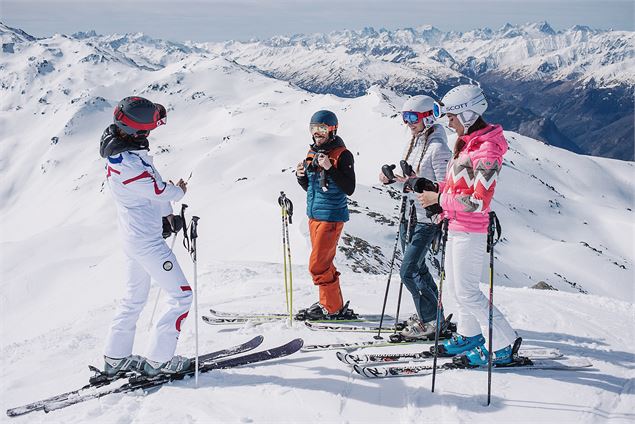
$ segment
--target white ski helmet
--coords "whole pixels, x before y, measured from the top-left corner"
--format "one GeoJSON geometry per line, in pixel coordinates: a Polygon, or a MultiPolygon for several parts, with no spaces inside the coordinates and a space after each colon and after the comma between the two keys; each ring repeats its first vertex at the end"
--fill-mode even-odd
{"type": "Polygon", "coordinates": [[[450,90],[442,99],[440,103],[435,103],[433,110],[436,118],[448,113],[456,115],[466,130],[486,111],[488,104],[485,98],[483,91],[479,86],[473,85],[460,85],[450,90]]]}
{"type": "Polygon", "coordinates": [[[402,109],[402,117],[405,123],[415,123],[419,121],[419,119],[423,120],[424,125],[426,128],[433,124],[436,120],[432,113],[435,102],[431,97],[424,95],[418,95],[409,98],[404,103],[402,109]],[[412,114],[412,117],[408,116],[408,112],[415,112],[416,114],[412,114]]]}

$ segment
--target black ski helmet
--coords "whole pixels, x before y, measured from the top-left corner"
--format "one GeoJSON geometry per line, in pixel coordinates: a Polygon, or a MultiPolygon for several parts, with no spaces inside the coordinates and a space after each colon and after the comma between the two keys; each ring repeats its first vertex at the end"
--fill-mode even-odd
{"type": "Polygon", "coordinates": [[[336,116],[333,112],[326,110],[321,110],[314,113],[311,118],[310,123],[313,124],[317,124],[321,123],[325,124],[329,126],[333,126],[338,127],[338,120],[336,116]]]}
{"type": "Polygon", "coordinates": [[[310,121],[310,125],[315,124],[324,124],[330,127],[334,127],[333,131],[329,131],[329,138],[333,139],[337,132],[338,122],[337,116],[332,112],[328,110],[319,110],[313,114],[310,121]]]}
{"type": "Polygon", "coordinates": [[[120,130],[129,135],[135,137],[146,137],[150,131],[161,125],[166,124],[167,114],[165,107],[159,104],[156,104],[142,97],[133,96],[124,98],[119,102],[114,111],[114,123],[120,130]]]}

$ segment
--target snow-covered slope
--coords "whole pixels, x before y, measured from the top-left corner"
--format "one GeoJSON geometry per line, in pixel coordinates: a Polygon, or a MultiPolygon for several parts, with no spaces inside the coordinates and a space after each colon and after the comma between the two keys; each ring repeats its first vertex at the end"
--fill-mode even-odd
{"type": "MultiPolygon", "coordinates": [[[[221,57],[193,49],[145,60],[144,45],[127,44],[127,50],[102,48],[88,38],[59,36],[16,42],[15,53],[2,56],[0,128],[1,230],[0,296],[2,356],[0,407],[7,408],[82,385],[89,376],[84,364],[99,364],[103,341],[118,298],[123,295],[123,255],[119,249],[114,208],[104,183],[104,165],[98,154],[98,139],[112,118],[112,109],[119,99],[134,92],[167,106],[169,123],[153,132],[150,146],[165,179],[192,176],[186,198],[190,213],[200,216],[199,263],[200,312],[209,307],[238,311],[283,310],[278,194],[283,189],[295,203],[297,212],[291,232],[296,307],[312,304],[317,293],[306,270],[309,247],[303,193],[291,171],[306,152],[309,139],[306,122],[315,110],[325,108],[336,111],[341,123],[339,133],[355,155],[358,187],[351,199],[352,219],[347,225],[337,260],[346,296],[358,312],[379,312],[395,230],[396,199],[376,181],[381,164],[398,162],[407,134],[396,113],[404,98],[381,87],[370,87],[368,94],[354,99],[312,94],[221,57]]],[[[591,358],[596,368],[586,373],[508,373],[494,376],[494,406],[482,409],[485,380],[482,373],[459,372],[440,375],[438,394],[428,394],[429,377],[376,383],[356,378],[330,354],[299,354],[274,364],[219,372],[203,377],[197,392],[189,382],[175,384],[149,396],[116,396],[47,415],[51,422],[154,422],[211,421],[248,422],[347,421],[510,420],[522,413],[527,420],[552,419],[590,423],[609,416],[617,421],[632,419],[634,170],[631,162],[580,156],[508,131],[510,146],[495,201],[505,237],[496,252],[496,302],[531,345],[558,347],[566,354],[591,358]],[[543,280],[560,292],[528,289],[543,280]]],[[[273,324],[230,331],[200,325],[202,351],[238,342],[263,331],[267,347],[300,335],[309,343],[366,337],[333,335],[273,324]]],[[[186,322],[178,353],[194,353],[193,320],[186,322]]],[[[150,307],[141,317],[136,350],[143,354],[150,307]]],[[[177,242],[176,253],[191,278],[190,259],[177,242]]],[[[409,300],[403,299],[403,315],[413,310],[409,300]]],[[[397,291],[393,288],[390,303],[393,314],[397,291]]],[[[43,419],[39,414],[15,422],[43,419]]],[[[448,298],[446,309],[454,310],[453,300],[448,298]]]]}

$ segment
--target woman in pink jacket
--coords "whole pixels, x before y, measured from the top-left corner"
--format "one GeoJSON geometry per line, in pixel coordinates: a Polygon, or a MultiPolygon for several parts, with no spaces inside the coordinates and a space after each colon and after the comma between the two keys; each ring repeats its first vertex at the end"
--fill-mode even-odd
{"type": "MultiPolygon", "coordinates": [[[[488,328],[489,302],[478,286],[487,262],[485,253],[490,207],[504,155],[508,148],[501,126],[486,123],[481,116],[488,106],[481,87],[471,85],[462,85],[451,89],[435,107],[435,116],[448,115],[449,127],[456,131],[458,136],[444,182],[438,182],[438,192],[425,191],[418,197],[424,207],[439,203],[444,211],[444,216],[449,221],[445,268],[448,285],[454,292],[458,308],[460,332],[439,347],[440,353],[449,355],[464,354],[470,365],[487,365],[488,357],[482,330],[488,328]]],[[[493,335],[492,339],[493,363],[499,364],[512,362],[512,346],[517,336],[501,312],[494,306],[493,311],[493,335]]]]}

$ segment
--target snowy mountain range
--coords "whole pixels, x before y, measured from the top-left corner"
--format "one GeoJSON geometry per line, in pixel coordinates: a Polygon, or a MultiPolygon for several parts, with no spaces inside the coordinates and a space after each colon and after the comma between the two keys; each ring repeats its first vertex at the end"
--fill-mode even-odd
{"type": "MultiPolygon", "coordinates": [[[[87,32],[36,39],[4,25],[0,27],[3,51],[0,57],[2,101],[0,108],[0,222],[0,288],[1,334],[0,406],[7,408],[84,384],[88,375],[84,363],[99,363],[103,341],[118,298],[123,295],[123,255],[119,249],[114,205],[105,187],[104,161],[98,156],[98,141],[119,99],[135,93],[167,106],[169,122],[151,134],[151,152],[165,180],[191,177],[185,201],[201,219],[199,230],[199,308],[262,311],[283,310],[279,194],[282,189],[297,206],[291,233],[296,309],[314,303],[316,294],[306,268],[310,247],[302,192],[292,170],[303,159],[310,141],[306,125],[313,111],[325,108],[335,111],[341,122],[339,133],[355,156],[358,186],[350,201],[351,221],[346,224],[337,258],[345,295],[359,313],[375,313],[380,309],[395,232],[398,194],[376,181],[382,163],[398,163],[409,135],[397,115],[409,86],[423,86],[440,95],[452,85],[472,79],[461,65],[455,71],[450,58],[461,63],[468,58],[447,48],[450,44],[503,42],[502,32],[446,33],[430,28],[390,32],[369,30],[250,43],[196,44],[153,40],[141,34],[101,36],[87,32]],[[319,60],[332,64],[328,89],[303,89],[301,81],[319,60]],[[404,62],[393,60],[410,53],[380,51],[385,40],[409,46],[417,54],[404,62]],[[357,97],[329,94],[339,85],[351,90],[358,84],[357,97]],[[446,63],[424,55],[424,37],[446,63]],[[346,53],[353,44],[338,40],[354,40],[361,52],[346,53]],[[383,82],[370,79],[370,75],[385,75],[383,82]]],[[[504,236],[495,253],[496,303],[531,345],[559,348],[568,355],[590,357],[596,367],[594,373],[559,378],[555,372],[531,377],[513,373],[494,376],[497,409],[481,419],[510,419],[520,413],[532,421],[548,418],[590,423],[602,416],[620,421],[633,419],[633,302],[635,170],[633,162],[580,155],[507,130],[509,145],[494,204],[502,223],[504,236]],[[540,280],[558,291],[530,290],[540,280]],[[530,393],[532,407],[512,399],[527,399],[530,393]]],[[[378,385],[357,380],[325,355],[305,354],[272,365],[219,372],[201,379],[204,385],[193,394],[176,384],[150,396],[126,396],[78,406],[47,416],[56,422],[185,420],[248,421],[384,421],[421,422],[424,418],[466,421],[481,411],[483,386],[460,373],[440,379],[439,395],[429,396],[425,377],[378,385]],[[309,406],[317,400],[325,409],[309,406]],[[287,408],[266,408],[275,403],[287,408]]],[[[343,341],[345,337],[273,324],[227,329],[201,328],[201,349],[219,348],[264,331],[270,344],[299,336],[309,343],[343,341]]],[[[613,71],[578,73],[574,84],[596,84],[598,92],[634,84],[620,67],[633,61],[627,47],[624,59],[615,58],[613,71]]],[[[496,62],[482,61],[502,74],[528,70],[503,55],[496,62]]],[[[183,330],[179,354],[193,353],[193,325],[190,319],[183,330]]],[[[543,26],[509,27],[510,41],[527,34],[543,26]]],[[[177,256],[191,278],[189,257],[177,242],[177,256]]],[[[596,41],[610,33],[574,28],[596,41]]],[[[513,102],[494,96],[490,112],[513,102]]],[[[148,336],[140,330],[136,345],[140,352],[148,336]]],[[[404,298],[402,315],[412,312],[411,300],[404,298]]],[[[556,72],[573,76],[573,63],[556,72]]],[[[145,310],[139,326],[147,325],[150,311],[145,310]]],[[[317,84],[325,74],[321,70],[310,78],[317,84]]],[[[526,74],[526,84],[545,80],[526,74]]],[[[397,304],[394,288],[388,305],[397,304]]],[[[446,310],[454,306],[448,297],[446,310]]]]}
{"type": "Polygon", "coordinates": [[[494,106],[490,116],[506,128],[576,152],[634,161],[633,101],[632,97],[635,79],[634,33],[625,31],[599,31],[581,25],[562,31],[555,31],[545,22],[523,25],[506,25],[497,30],[485,28],[463,33],[441,31],[431,26],[390,31],[367,28],[360,31],[344,31],[308,36],[276,37],[269,40],[246,43],[233,42],[208,44],[207,49],[279,79],[287,80],[310,91],[348,97],[362,95],[374,84],[405,94],[427,94],[440,98],[451,86],[476,80],[482,84],[494,106]]]}

